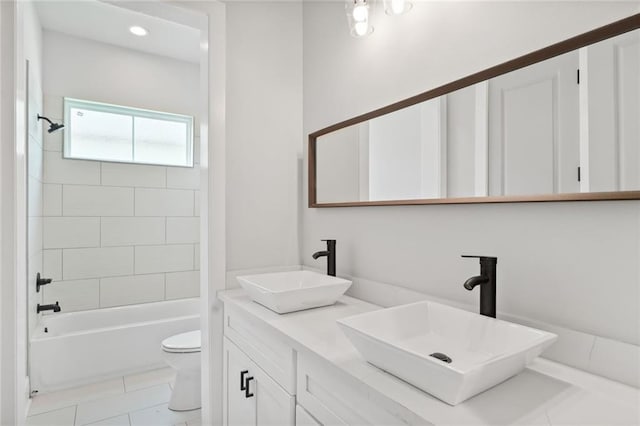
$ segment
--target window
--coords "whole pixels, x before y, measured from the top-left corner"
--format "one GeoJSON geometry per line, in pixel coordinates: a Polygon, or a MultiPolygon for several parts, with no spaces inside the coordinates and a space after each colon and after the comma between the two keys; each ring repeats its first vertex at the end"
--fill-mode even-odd
{"type": "Polygon", "coordinates": [[[64,157],[78,159],[189,167],[193,167],[193,117],[189,116],[153,111],[81,100],[64,98],[65,124],[64,157]]]}

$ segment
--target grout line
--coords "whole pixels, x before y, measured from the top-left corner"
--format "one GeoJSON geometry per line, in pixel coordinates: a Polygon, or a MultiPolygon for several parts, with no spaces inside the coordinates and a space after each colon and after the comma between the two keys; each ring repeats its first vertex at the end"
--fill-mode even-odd
{"type": "Polygon", "coordinates": [[[74,418],[73,422],[74,426],[75,426],[77,419],[78,404],[76,404],[75,407],[74,414],[74,418]]]}
{"type": "Polygon", "coordinates": [[[131,426],[131,420],[130,413],[127,413],[127,417],[129,424],[129,426],[131,426]]]}

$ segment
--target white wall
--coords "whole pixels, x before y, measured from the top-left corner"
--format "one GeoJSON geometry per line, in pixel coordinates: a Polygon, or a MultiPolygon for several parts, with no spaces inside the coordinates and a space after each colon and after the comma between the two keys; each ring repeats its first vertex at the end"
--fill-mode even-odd
{"type": "MultiPolygon", "coordinates": [[[[529,318],[636,345],[640,343],[640,201],[483,205],[457,205],[323,209],[304,209],[303,259],[304,265],[322,267],[310,257],[321,245],[320,238],[338,239],[338,273],[389,283],[460,302],[477,305],[478,292],[468,292],[461,286],[466,278],[478,272],[478,261],[462,260],[460,254],[498,255],[498,311],[529,318]]],[[[304,130],[305,134],[429,89],[637,12],[638,4],[624,2],[416,2],[410,14],[396,19],[380,14],[372,37],[353,40],[348,34],[342,3],[304,2],[304,130]]],[[[300,204],[306,205],[306,192],[300,204]]]]}
{"type": "MultiPolygon", "coordinates": [[[[199,156],[196,148],[193,168],[153,166],[64,159],[61,154],[63,131],[45,135],[44,172],[44,274],[55,282],[44,288],[44,299],[48,304],[58,301],[65,312],[199,296],[199,156]]],[[[44,31],[45,114],[54,120],[62,121],[63,96],[190,115],[197,117],[199,102],[199,69],[198,65],[51,32],[44,31]]],[[[195,147],[199,145],[199,126],[195,124],[195,147]]]]}
{"type": "Polygon", "coordinates": [[[227,133],[227,271],[287,266],[299,264],[298,246],[299,177],[302,131],[302,5],[298,3],[230,2],[227,6],[227,101],[226,107],[227,133]]]}

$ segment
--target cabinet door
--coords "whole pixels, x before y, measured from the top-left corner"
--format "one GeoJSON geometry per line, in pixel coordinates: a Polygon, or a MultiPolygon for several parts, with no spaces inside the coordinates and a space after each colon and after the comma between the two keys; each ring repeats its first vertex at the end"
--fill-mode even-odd
{"type": "Polygon", "coordinates": [[[295,422],[296,426],[321,426],[321,424],[316,421],[304,408],[297,404],[296,409],[296,418],[295,422]]]}
{"type": "Polygon", "coordinates": [[[295,415],[295,397],[291,396],[244,353],[229,340],[224,338],[225,369],[224,376],[225,382],[224,411],[223,415],[225,424],[231,426],[293,426],[295,415]]]}
{"type": "Polygon", "coordinates": [[[246,392],[242,388],[250,374],[251,362],[248,357],[234,345],[225,338],[224,343],[224,408],[223,416],[225,425],[243,426],[256,425],[256,410],[255,397],[247,397],[246,392]]]}

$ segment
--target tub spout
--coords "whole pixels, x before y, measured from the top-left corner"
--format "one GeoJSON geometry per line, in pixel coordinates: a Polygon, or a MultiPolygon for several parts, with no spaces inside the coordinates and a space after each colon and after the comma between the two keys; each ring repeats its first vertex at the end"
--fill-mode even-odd
{"type": "Polygon", "coordinates": [[[43,311],[47,311],[50,310],[54,312],[60,312],[61,308],[58,301],[57,300],[55,304],[42,305],[38,304],[37,305],[37,312],[38,314],[43,311]]]}

